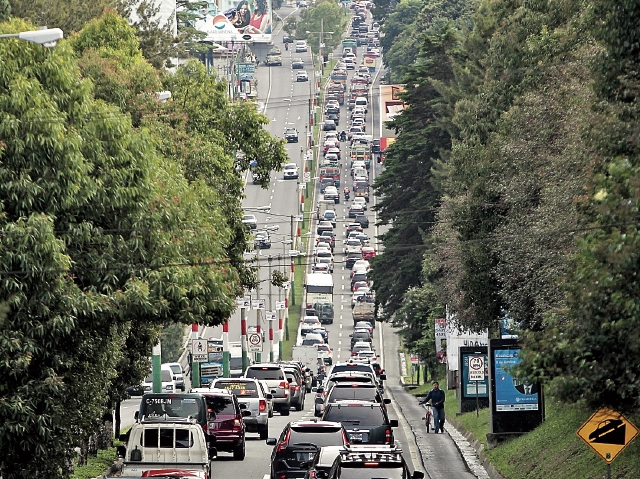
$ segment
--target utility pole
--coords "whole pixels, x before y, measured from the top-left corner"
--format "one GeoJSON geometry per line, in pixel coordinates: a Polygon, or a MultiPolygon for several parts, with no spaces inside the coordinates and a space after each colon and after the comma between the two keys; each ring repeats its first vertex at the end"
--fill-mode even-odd
{"type": "Polygon", "coordinates": [[[324,66],[323,45],[323,18],[321,18],[321,26],[319,40],[319,53],[320,61],[321,81],[324,71],[324,66]]]}
{"type": "MultiPolygon", "coordinates": [[[[261,310],[259,306],[256,312],[256,330],[257,334],[261,335],[261,310]]],[[[260,289],[259,280],[256,289],[256,297],[259,304],[260,296],[260,289]]],[[[261,351],[257,351],[259,352],[256,352],[256,363],[260,363],[262,359],[261,351]]],[[[258,281],[259,279],[259,274],[258,276],[258,281]]]]}
{"type": "MultiPolygon", "coordinates": [[[[193,360],[193,350],[192,353],[191,378],[191,386],[198,388],[201,386],[200,381],[200,363],[193,360]]],[[[199,339],[198,327],[198,323],[192,323],[192,339],[199,339]]]]}
{"type": "Polygon", "coordinates": [[[269,295],[269,316],[268,329],[269,339],[268,343],[269,351],[269,361],[272,362],[274,361],[273,350],[273,321],[271,315],[272,310],[273,312],[272,301],[272,283],[271,278],[272,258],[271,254],[268,257],[268,265],[269,295]]]}
{"type": "Polygon", "coordinates": [[[248,367],[247,340],[247,328],[246,309],[243,305],[241,308],[241,337],[242,359],[242,369],[244,373],[248,367]]]}
{"type": "Polygon", "coordinates": [[[162,389],[161,361],[161,344],[160,339],[157,344],[152,348],[152,388],[154,393],[159,393],[163,392],[162,389]]]}
{"type": "Polygon", "coordinates": [[[230,377],[230,362],[229,339],[229,324],[227,319],[223,325],[223,333],[222,337],[223,341],[223,377],[228,378],[230,377]]]}

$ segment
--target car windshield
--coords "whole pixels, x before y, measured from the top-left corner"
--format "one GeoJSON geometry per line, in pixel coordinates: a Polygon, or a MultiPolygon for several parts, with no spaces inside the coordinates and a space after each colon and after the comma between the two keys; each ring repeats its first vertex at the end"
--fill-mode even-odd
{"type": "Polygon", "coordinates": [[[383,413],[380,407],[374,407],[367,405],[331,405],[322,420],[342,422],[348,430],[348,426],[356,425],[370,427],[380,426],[385,424],[383,413]]]}

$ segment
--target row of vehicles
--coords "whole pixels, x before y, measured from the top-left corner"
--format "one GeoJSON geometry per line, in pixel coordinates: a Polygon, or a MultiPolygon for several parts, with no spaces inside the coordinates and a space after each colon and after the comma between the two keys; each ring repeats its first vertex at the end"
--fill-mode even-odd
{"type": "Polygon", "coordinates": [[[193,388],[187,393],[147,393],[142,396],[139,409],[135,414],[135,422],[129,432],[121,437],[125,445],[118,448],[118,454],[123,460],[123,476],[136,476],[149,475],[148,471],[187,469],[203,472],[203,477],[210,477],[211,462],[221,452],[230,453],[235,460],[244,460],[246,452],[246,433],[258,433],[261,439],[267,439],[269,435],[269,419],[277,412],[284,416],[288,416],[292,407],[298,411],[303,409],[306,395],[313,388],[313,372],[298,361],[251,364],[241,378],[215,378],[207,388],[193,388]]]}

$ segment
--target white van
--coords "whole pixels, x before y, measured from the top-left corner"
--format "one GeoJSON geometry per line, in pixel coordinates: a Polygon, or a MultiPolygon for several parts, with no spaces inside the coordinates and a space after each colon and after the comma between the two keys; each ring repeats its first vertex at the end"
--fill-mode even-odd
{"type": "MultiPolygon", "coordinates": [[[[173,378],[173,372],[167,364],[162,364],[161,369],[162,388],[161,392],[166,393],[175,393],[177,388],[176,383],[173,378]]],[[[143,386],[144,393],[153,392],[153,374],[152,372],[144,379],[143,386]]]]}
{"type": "Polygon", "coordinates": [[[176,386],[176,388],[184,392],[185,390],[184,375],[183,370],[181,364],[177,363],[163,363],[162,366],[167,366],[171,369],[176,386]]]}
{"type": "Polygon", "coordinates": [[[355,103],[355,107],[362,106],[360,107],[364,107],[365,112],[368,112],[368,101],[366,97],[356,97],[355,103]]]}

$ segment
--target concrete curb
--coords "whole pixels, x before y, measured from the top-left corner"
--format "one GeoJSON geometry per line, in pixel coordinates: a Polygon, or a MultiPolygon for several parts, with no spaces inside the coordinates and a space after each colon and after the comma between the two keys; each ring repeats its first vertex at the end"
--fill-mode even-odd
{"type": "Polygon", "coordinates": [[[504,476],[502,476],[489,460],[485,453],[484,445],[470,432],[459,422],[456,420],[448,417],[447,421],[466,439],[476,452],[480,460],[482,465],[491,479],[509,479],[504,476]]]}

